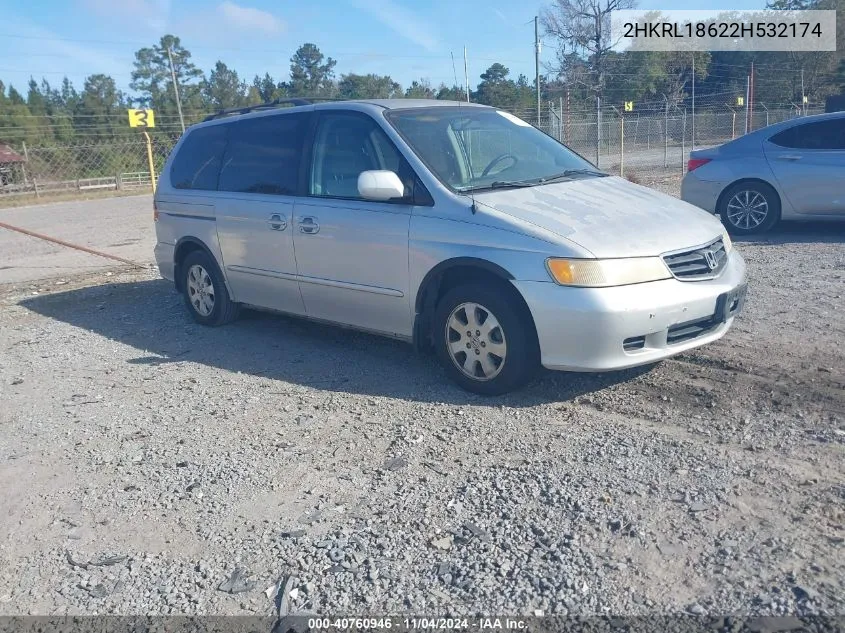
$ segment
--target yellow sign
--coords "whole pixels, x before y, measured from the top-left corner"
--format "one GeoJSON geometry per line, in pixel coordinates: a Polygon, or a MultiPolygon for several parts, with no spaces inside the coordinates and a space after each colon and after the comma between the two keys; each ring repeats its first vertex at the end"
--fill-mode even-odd
{"type": "Polygon", "coordinates": [[[148,128],[155,127],[155,121],[153,109],[128,109],[128,118],[130,127],[137,127],[148,128]]]}
{"type": "Polygon", "coordinates": [[[806,104],[808,103],[808,98],[805,94],[805,96],[803,96],[803,103],[806,104]]]}
{"type": "Polygon", "coordinates": [[[632,101],[625,101],[624,104],[624,111],[629,112],[633,111],[634,102],[632,101]]]}
{"type": "Polygon", "coordinates": [[[739,106],[743,106],[744,104],[744,97],[738,96],[736,101],[736,105],[739,106]]]}

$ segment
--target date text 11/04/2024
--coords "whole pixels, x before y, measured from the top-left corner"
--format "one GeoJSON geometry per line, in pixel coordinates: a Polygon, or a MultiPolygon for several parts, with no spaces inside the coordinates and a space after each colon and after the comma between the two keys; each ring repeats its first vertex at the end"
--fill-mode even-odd
{"type": "Polygon", "coordinates": [[[389,629],[401,631],[428,630],[522,630],[526,629],[526,620],[506,617],[465,618],[407,617],[395,618],[391,617],[377,618],[327,618],[308,618],[308,630],[380,630],[389,629]]]}
{"type": "Polygon", "coordinates": [[[757,23],[729,22],[692,23],[662,22],[648,23],[626,22],[624,25],[623,38],[728,38],[732,39],[745,38],[789,38],[822,37],[822,25],[817,22],[761,22],[757,23]]]}

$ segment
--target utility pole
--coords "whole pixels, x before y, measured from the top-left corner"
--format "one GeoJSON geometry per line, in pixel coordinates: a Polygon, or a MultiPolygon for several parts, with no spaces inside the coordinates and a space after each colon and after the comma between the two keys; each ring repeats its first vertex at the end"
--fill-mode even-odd
{"type": "Polygon", "coordinates": [[[468,81],[468,72],[467,51],[466,46],[464,46],[464,61],[465,81],[466,101],[470,103],[470,89],[468,81]]]}
{"type": "Polygon", "coordinates": [[[538,16],[535,16],[534,20],[535,32],[535,71],[536,93],[537,125],[540,129],[540,115],[541,111],[540,100],[540,73],[539,69],[540,59],[540,46],[539,31],[538,16]]]}
{"type": "Polygon", "coordinates": [[[173,87],[175,95],[178,113],[179,115],[182,132],[184,135],[185,129],[184,119],[181,106],[180,95],[175,73],[173,62],[171,47],[169,45],[167,49],[173,87]]]}

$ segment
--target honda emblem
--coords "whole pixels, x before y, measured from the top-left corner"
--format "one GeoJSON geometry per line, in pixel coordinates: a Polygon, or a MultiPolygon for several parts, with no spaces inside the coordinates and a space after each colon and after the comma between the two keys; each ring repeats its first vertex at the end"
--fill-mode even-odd
{"type": "Polygon", "coordinates": [[[716,257],[714,251],[708,250],[704,252],[705,259],[708,266],[711,271],[716,269],[717,263],[716,257]]]}

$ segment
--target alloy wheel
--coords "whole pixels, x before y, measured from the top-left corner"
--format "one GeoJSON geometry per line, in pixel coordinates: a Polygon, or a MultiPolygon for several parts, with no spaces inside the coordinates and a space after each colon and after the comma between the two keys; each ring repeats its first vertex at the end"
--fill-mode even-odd
{"type": "Polygon", "coordinates": [[[492,380],[503,370],[507,355],[507,345],[503,329],[498,320],[490,310],[478,303],[466,302],[455,307],[447,320],[445,335],[451,360],[462,373],[473,380],[482,381],[492,380]]]}
{"type": "Polygon", "coordinates": [[[745,230],[750,230],[759,227],[766,219],[769,213],[769,204],[765,197],[760,192],[753,190],[744,190],[736,193],[728,202],[726,215],[728,222],[737,228],[745,230]]]}

